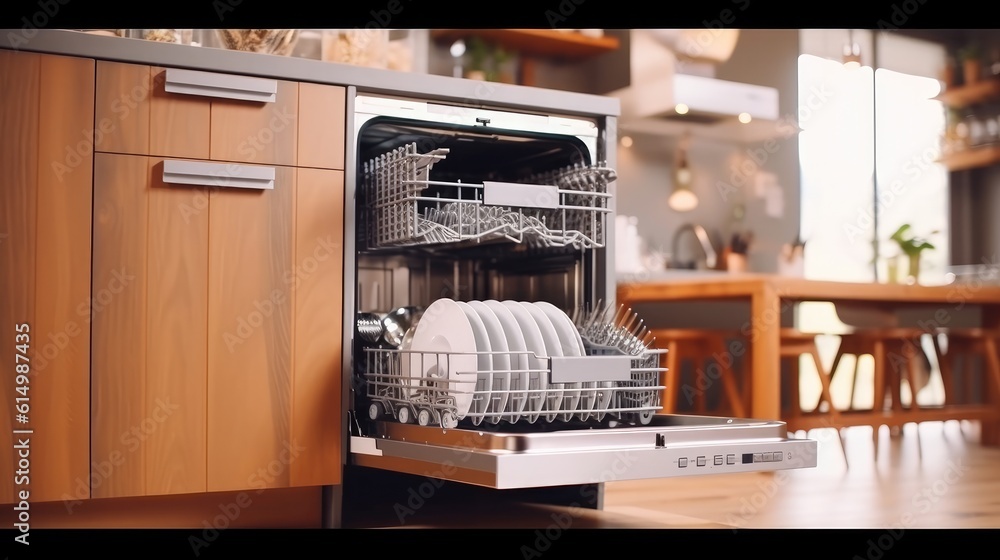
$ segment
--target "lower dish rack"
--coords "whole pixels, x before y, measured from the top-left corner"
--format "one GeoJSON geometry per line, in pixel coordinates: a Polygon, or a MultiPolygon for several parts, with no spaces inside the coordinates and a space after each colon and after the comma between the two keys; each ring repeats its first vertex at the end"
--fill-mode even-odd
{"type": "Polygon", "coordinates": [[[449,430],[464,422],[476,426],[482,424],[590,421],[601,422],[611,420],[647,425],[661,407],[660,395],[664,387],[658,383],[664,368],[659,367],[661,350],[646,350],[636,355],[628,355],[614,347],[599,347],[588,344],[588,355],[572,357],[538,356],[530,352],[503,352],[477,353],[512,362],[522,356],[535,366],[526,369],[454,370],[450,365],[469,353],[423,352],[393,349],[366,349],[366,371],[362,376],[365,382],[369,418],[373,420],[393,419],[401,423],[416,423],[423,426],[438,425],[449,430]],[[435,371],[440,366],[441,371],[455,371],[450,376],[409,376],[408,370],[435,371]],[[512,379],[527,380],[527,384],[508,381],[512,379]]]}

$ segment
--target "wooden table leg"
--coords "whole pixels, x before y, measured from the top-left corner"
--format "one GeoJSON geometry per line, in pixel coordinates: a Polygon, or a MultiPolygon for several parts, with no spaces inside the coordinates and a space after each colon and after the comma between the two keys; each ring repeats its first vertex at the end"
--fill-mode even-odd
{"type": "Polygon", "coordinates": [[[676,410],[676,406],[678,395],[681,394],[679,390],[680,376],[680,363],[678,353],[678,344],[676,340],[671,340],[667,342],[667,351],[664,358],[665,366],[667,370],[664,374],[664,386],[662,402],[663,407],[661,412],[664,414],[673,414],[676,410]]]}
{"type": "Polygon", "coordinates": [[[749,334],[752,356],[751,379],[753,379],[750,417],[758,419],[777,420],[781,418],[780,369],[780,299],[774,287],[766,284],[751,297],[751,322],[749,334]]]}
{"type": "MultiPolygon", "coordinates": [[[[996,363],[1000,360],[997,355],[997,340],[989,339],[985,343],[988,356],[984,363],[985,367],[984,376],[988,376],[992,379],[993,391],[987,391],[985,401],[994,407],[1000,408],[1000,364],[996,363]]],[[[981,444],[996,446],[1000,445],[1000,422],[994,421],[982,421],[981,426],[981,444]]],[[[1000,329],[1000,305],[984,305],[982,309],[983,328],[994,333],[1000,329]]]]}
{"type": "MultiPolygon", "coordinates": [[[[988,378],[988,385],[990,389],[987,393],[987,401],[995,407],[1000,407],[1000,356],[998,356],[997,341],[991,338],[986,338],[983,343],[985,348],[986,359],[984,361],[986,366],[984,373],[988,378]]],[[[983,421],[981,438],[983,445],[1000,445],[1000,423],[983,421]]]]}

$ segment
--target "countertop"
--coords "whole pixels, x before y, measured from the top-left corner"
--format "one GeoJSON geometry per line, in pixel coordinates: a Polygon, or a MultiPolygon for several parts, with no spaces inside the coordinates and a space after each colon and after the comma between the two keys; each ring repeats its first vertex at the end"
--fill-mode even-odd
{"type": "Polygon", "coordinates": [[[433,75],[370,68],[299,58],[235,51],[224,49],[165,43],[136,39],[104,36],[69,30],[34,30],[35,34],[26,39],[24,30],[4,29],[0,47],[8,49],[207,71],[223,72],[261,77],[357,87],[359,93],[404,95],[424,99],[551,111],[570,116],[617,117],[620,113],[619,101],[611,97],[433,75]]]}

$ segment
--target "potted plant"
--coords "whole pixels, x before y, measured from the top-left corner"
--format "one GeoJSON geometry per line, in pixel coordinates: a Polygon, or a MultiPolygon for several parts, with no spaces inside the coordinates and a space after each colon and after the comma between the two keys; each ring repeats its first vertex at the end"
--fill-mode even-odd
{"type": "Polygon", "coordinates": [[[469,58],[469,65],[465,77],[471,79],[483,81],[487,81],[487,61],[489,57],[489,47],[484,40],[479,37],[472,37],[469,42],[469,48],[468,52],[469,58]]]}
{"type": "Polygon", "coordinates": [[[980,50],[978,46],[974,44],[970,44],[960,50],[958,54],[962,65],[962,75],[965,85],[971,85],[977,83],[981,77],[982,67],[982,59],[980,50]]]}
{"type": "Polygon", "coordinates": [[[897,244],[902,254],[906,255],[908,259],[908,283],[918,283],[921,264],[921,258],[923,251],[935,249],[935,246],[925,239],[911,234],[911,224],[902,224],[889,238],[897,244]]]}

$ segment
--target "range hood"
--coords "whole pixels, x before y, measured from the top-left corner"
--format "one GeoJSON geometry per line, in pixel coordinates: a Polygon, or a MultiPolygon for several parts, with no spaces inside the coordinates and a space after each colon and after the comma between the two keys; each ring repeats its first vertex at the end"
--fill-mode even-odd
{"type": "Polygon", "coordinates": [[[621,101],[619,127],[622,132],[677,135],[687,132],[698,136],[730,141],[755,142],[787,134],[791,125],[779,122],[778,90],[772,87],[722,80],[714,77],[714,63],[691,60],[677,54],[679,43],[674,35],[665,30],[631,30],[630,51],[630,86],[608,93],[621,101]],[[741,122],[741,115],[750,115],[749,123],[741,122]],[[678,107],[686,108],[686,112],[678,112],[678,107]]]}

